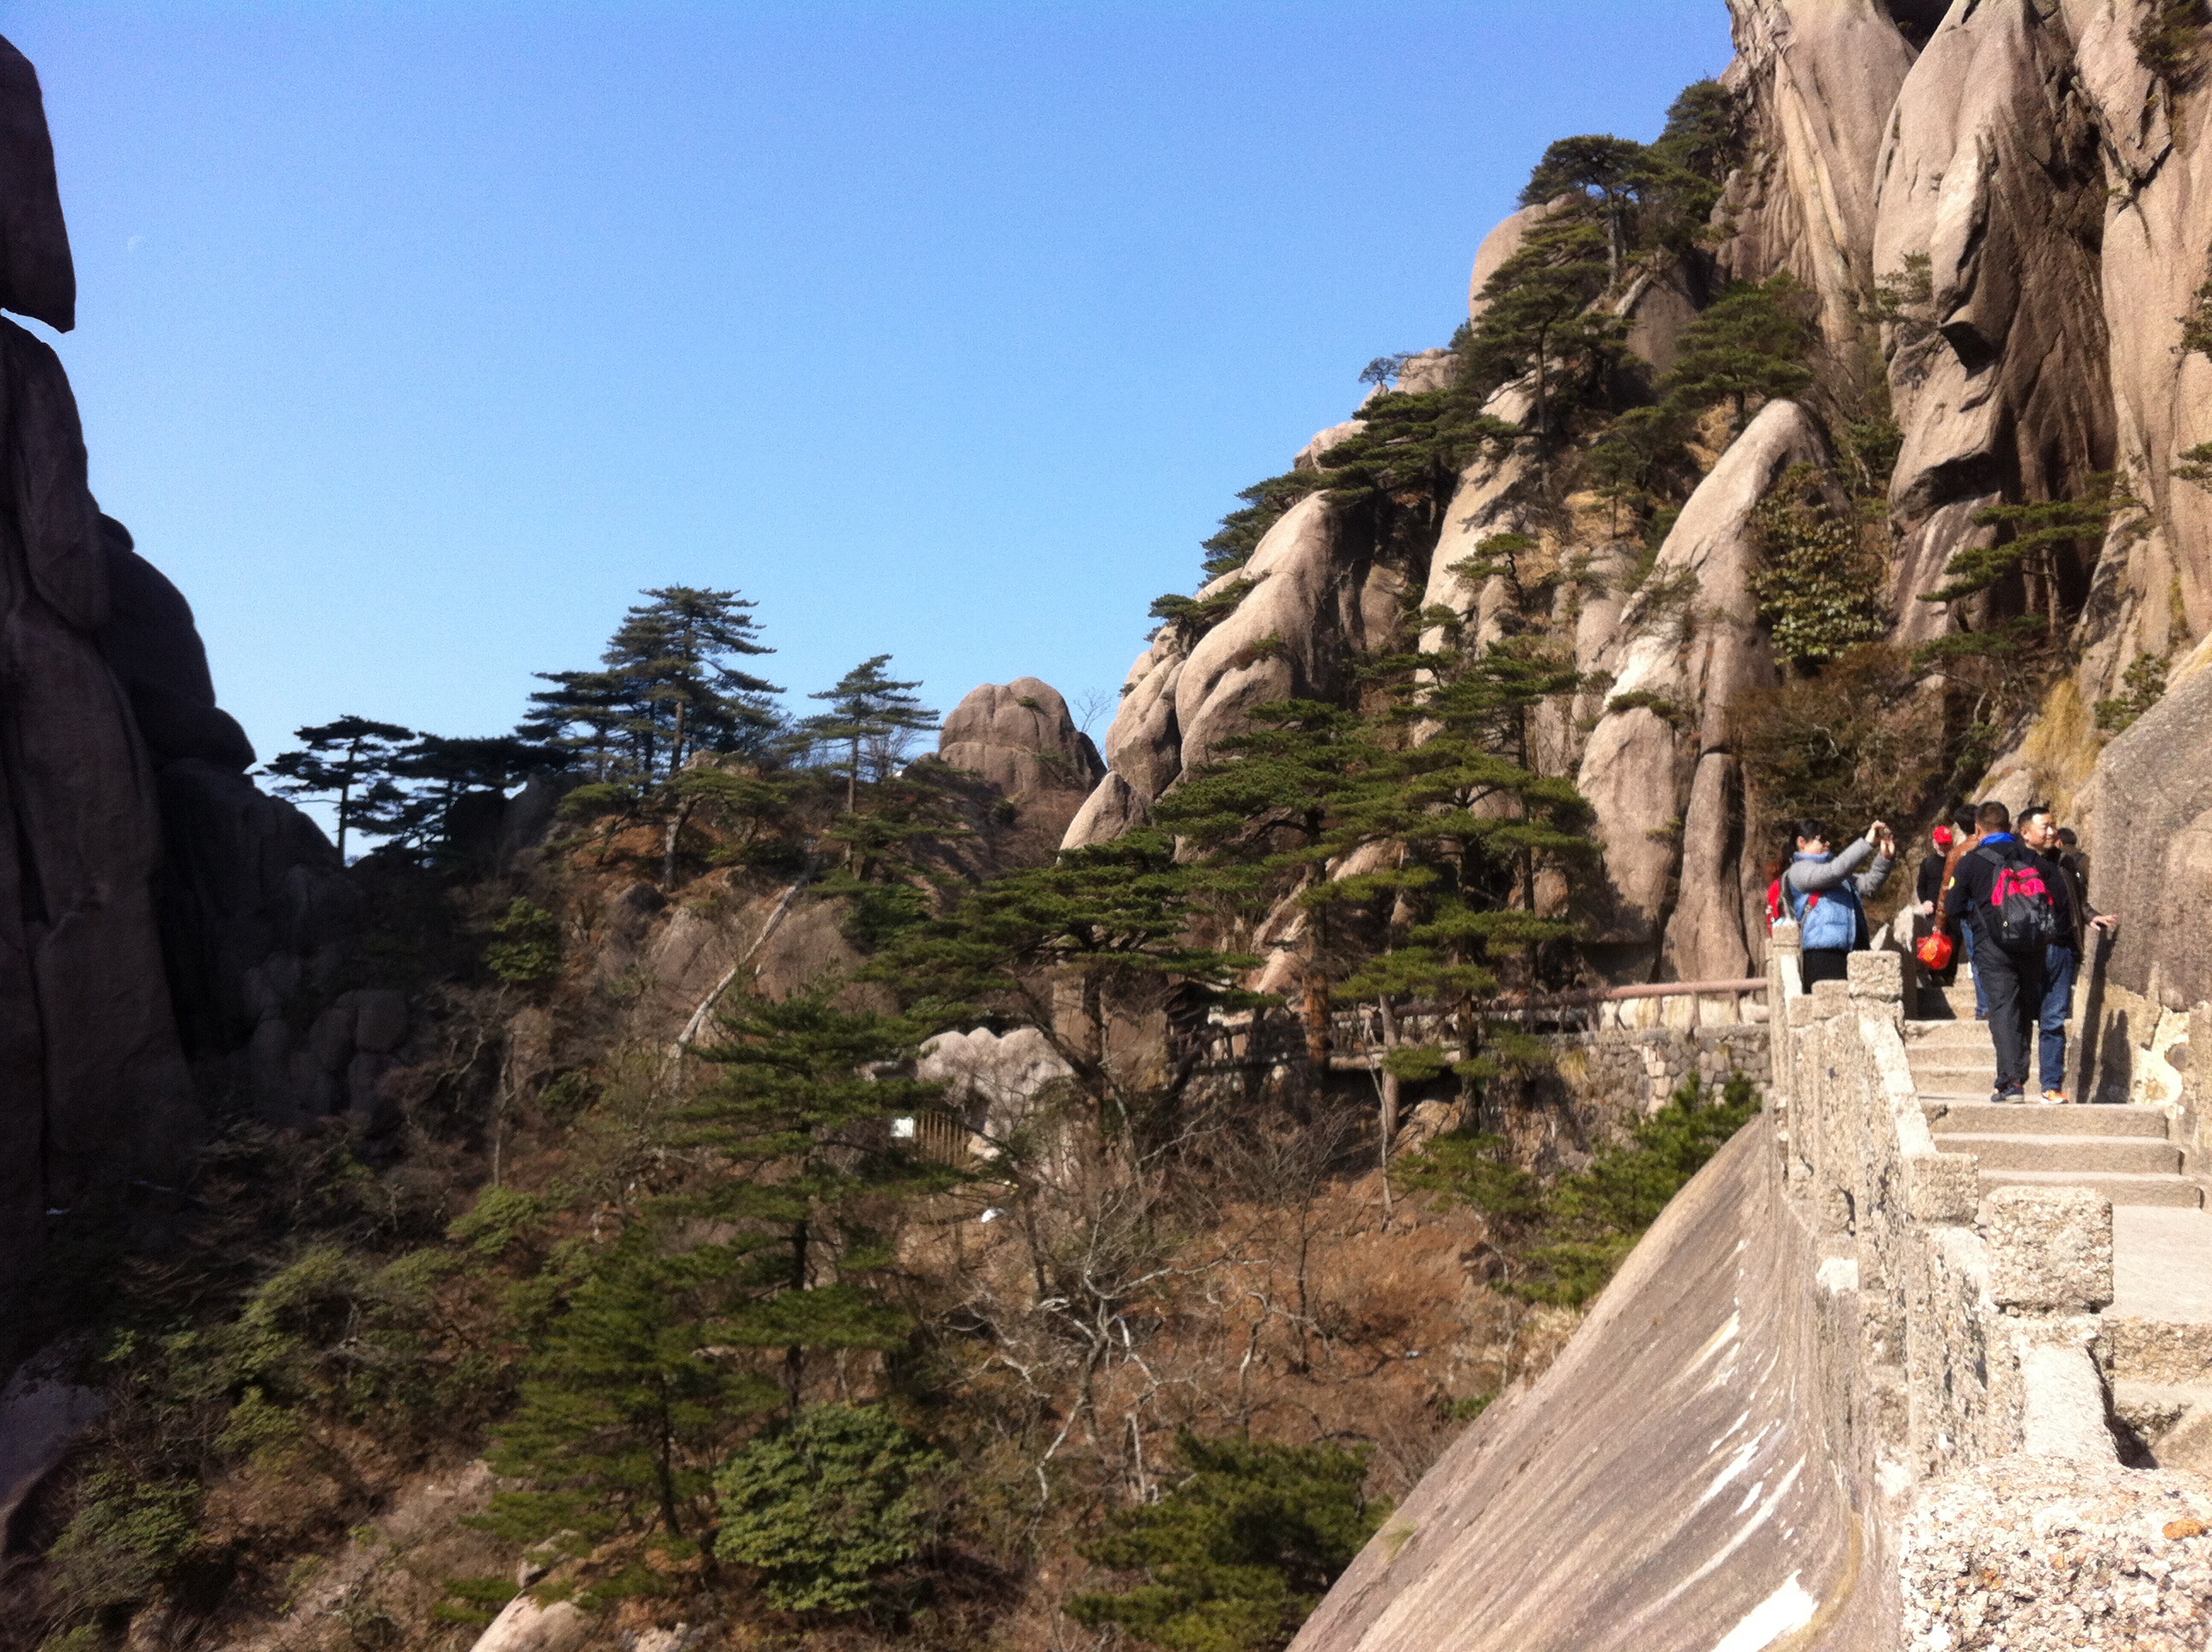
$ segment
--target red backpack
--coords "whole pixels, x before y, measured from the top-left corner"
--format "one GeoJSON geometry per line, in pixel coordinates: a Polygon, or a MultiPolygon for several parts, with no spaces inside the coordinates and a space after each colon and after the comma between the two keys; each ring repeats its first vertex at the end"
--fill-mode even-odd
{"type": "Polygon", "coordinates": [[[2060,938],[2060,925],[2055,900],[2034,858],[2002,854],[1993,847],[1978,851],[1996,865],[1986,926],[1990,939],[2004,952],[2034,956],[2060,938]]]}
{"type": "MultiPolygon", "coordinates": [[[[1778,876],[1770,885],[1766,896],[1766,921],[1770,934],[1776,923],[1788,914],[1784,878],[1778,876]]],[[[1804,913],[1808,916],[1822,898],[1821,893],[1808,894],[1804,913]]]]}

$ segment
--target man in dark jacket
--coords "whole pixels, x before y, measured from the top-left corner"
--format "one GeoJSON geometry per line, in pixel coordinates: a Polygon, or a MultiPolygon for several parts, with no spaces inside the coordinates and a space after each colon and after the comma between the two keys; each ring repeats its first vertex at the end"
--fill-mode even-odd
{"type": "Polygon", "coordinates": [[[2078,859],[2063,853],[2059,829],[2049,805],[2031,804],[2021,810],[2018,835],[2037,855],[2059,912],[2060,936],[2045,951],[2045,987],[2038,1019],[2039,1071],[2044,1103],[2059,1104],[2069,1101],[2064,1091],[2065,1026],[2070,1012],[2073,987],[2087,934],[2111,930],[2116,920],[2112,915],[2097,913],[2087,902],[2086,880],[2078,872],[2078,859]]]}
{"type": "Polygon", "coordinates": [[[1993,896],[1998,874],[2011,862],[2037,864],[2032,852],[2012,833],[2009,811],[2001,802],[1984,802],[1975,817],[1981,841],[1957,862],[1943,907],[1948,917],[1970,921],[1977,927],[1972,962],[1978,987],[1985,996],[1996,1056],[1996,1078],[1993,1101],[2023,1102],[2028,1076],[2030,1034],[2045,998],[2043,949],[2027,954],[2008,952],[1997,944],[1991,925],[1993,896]]]}

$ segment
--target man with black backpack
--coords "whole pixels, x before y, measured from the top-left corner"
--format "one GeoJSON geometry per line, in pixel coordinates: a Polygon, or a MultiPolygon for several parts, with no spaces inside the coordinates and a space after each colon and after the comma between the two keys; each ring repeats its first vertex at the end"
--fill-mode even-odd
{"type": "Polygon", "coordinates": [[[2009,811],[2000,802],[1982,804],[1975,817],[1981,840],[1958,861],[1944,906],[1947,916],[1972,923],[1978,931],[1973,961],[1978,986],[1984,987],[1997,1069],[1993,1101],[2021,1103],[2024,1099],[2034,1031],[2044,997],[2046,951],[2061,934],[2062,918],[2039,857],[2012,833],[2009,811]]]}

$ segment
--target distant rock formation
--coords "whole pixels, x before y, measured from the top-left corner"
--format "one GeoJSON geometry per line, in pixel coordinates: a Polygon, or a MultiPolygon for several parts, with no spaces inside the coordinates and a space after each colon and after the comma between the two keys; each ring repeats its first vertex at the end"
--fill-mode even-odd
{"type": "Polygon", "coordinates": [[[1090,792],[1106,768],[1090,738],[1075,727],[1062,695],[1036,677],[1023,677],[1007,684],[983,684],[970,691],[943,722],[938,756],[948,766],[978,774],[1012,799],[1054,791],[1090,792]]]}

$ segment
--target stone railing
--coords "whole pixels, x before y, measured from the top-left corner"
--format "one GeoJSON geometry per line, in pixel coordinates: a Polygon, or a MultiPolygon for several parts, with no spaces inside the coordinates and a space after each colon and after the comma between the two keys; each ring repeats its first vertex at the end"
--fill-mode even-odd
{"type": "Polygon", "coordinates": [[[1904,1038],[1905,960],[1893,951],[1853,953],[1847,981],[1801,984],[1796,926],[1778,925],[1771,951],[1773,1071],[1769,1092],[1785,1187],[1820,1250],[1824,1280],[1856,1294],[1859,1376],[1900,1404],[1887,1407],[1878,1455],[1917,1478],[1962,1463],[2068,1442],[2106,1461],[2118,1461],[2092,1351],[2097,1313],[2112,1299],[2112,1230],[2110,1203],[2086,1188],[2005,1187],[1981,1196],[1976,1157],[1937,1150],[1909,1068],[1904,1038]]]}
{"type": "Polygon", "coordinates": [[[1772,1066],[1768,1105],[1784,1187],[1812,1289],[1826,1300],[1822,1380],[1842,1426],[1845,1473],[1856,1472],[1871,1543],[1895,1581],[1896,1646],[2197,1644],[2154,1635],[2212,1609],[2203,1559],[2178,1551],[2171,1533],[2202,1531],[2206,1486],[2195,1474],[2123,1467],[2106,1387],[2103,1309],[2113,1300],[2113,1223],[2110,1202],[2090,1188],[2005,1186],[1982,1194],[1976,1157],[1937,1150],[1907,1064],[1903,1010],[1907,962],[1894,951],[1852,954],[1847,980],[1802,987],[1797,926],[1778,925],[1770,953],[1772,1066]],[[2102,1618],[2095,1638],[2045,1641],[2034,1636],[2060,1620],[2087,1626],[2102,1618]]]}

